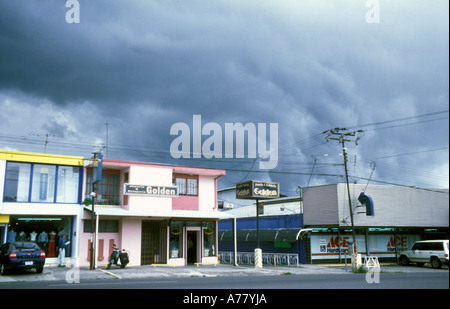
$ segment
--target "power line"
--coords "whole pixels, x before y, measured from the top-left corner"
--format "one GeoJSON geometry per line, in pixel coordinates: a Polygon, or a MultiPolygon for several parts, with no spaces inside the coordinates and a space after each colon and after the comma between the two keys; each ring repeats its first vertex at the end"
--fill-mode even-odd
{"type": "Polygon", "coordinates": [[[402,156],[410,155],[415,154],[430,152],[443,150],[447,150],[450,148],[448,147],[442,147],[444,148],[440,148],[425,150],[419,151],[407,153],[391,155],[387,156],[380,157],[372,159],[373,160],[377,160],[382,159],[395,157],[402,156]]]}
{"type": "MultiPolygon", "coordinates": [[[[433,116],[442,114],[447,113],[449,113],[449,110],[445,110],[443,111],[434,112],[420,115],[419,115],[402,118],[372,123],[360,125],[357,125],[352,127],[348,127],[347,129],[351,129],[367,127],[368,126],[373,126],[390,123],[408,120],[420,118],[433,116]]],[[[424,122],[440,120],[448,118],[448,116],[442,118],[434,119],[426,121],[424,122]]],[[[413,124],[418,124],[416,123],[410,123],[413,124]]],[[[410,124],[406,124],[404,125],[408,125],[410,124]]],[[[420,123],[422,122],[417,122],[420,123]]],[[[403,125],[398,125],[401,126],[403,125]]],[[[389,128],[391,127],[386,127],[389,128]]]]}

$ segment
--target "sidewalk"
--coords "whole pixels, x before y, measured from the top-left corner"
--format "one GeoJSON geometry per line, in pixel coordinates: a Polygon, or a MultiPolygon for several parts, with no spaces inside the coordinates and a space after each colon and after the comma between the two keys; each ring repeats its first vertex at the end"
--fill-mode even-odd
{"type": "MultiPolygon", "coordinates": [[[[0,282],[31,281],[68,280],[86,280],[109,279],[152,278],[196,277],[245,276],[305,275],[318,274],[346,274],[350,275],[354,274],[351,270],[351,265],[337,264],[324,265],[320,264],[302,264],[298,267],[266,266],[260,269],[247,265],[233,266],[229,264],[218,264],[217,266],[211,265],[203,265],[197,266],[193,265],[176,267],[170,266],[154,266],[148,265],[127,267],[123,269],[113,266],[110,270],[106,270],[105,267],[100,267],[94,270],[90,270],[85,267],[78,268],[53,266],[44,268],[43,274],[37,274],[34,270],[14,272],[5,276],[0,276],[0,282]]],[[[425,265],[424,267],[411,266],[406,267],[394,263],[390,264],[381,264],[381,272],[394,272],[398,273],[413,272],[433,272],[448,271],[448,267],[444,266],[440,269],[433,269],[425,265]]]]}

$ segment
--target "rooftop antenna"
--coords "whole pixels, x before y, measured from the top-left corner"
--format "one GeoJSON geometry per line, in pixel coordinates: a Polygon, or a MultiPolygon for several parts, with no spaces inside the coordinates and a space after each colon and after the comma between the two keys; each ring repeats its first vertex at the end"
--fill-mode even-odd
{"type": "Polygon", "coordinates": [[[28,135],[33,136],[37,136],[41,137],[45,136],[44,149],[44,153],[46,153],[47,145],[49,141],[49,137],[62,137],[65,135],[61,134],[49,133],[45,133],[35,132],[37,133],[32,132],[28,135]]]}
{"type": "Polygon", "coordinates": [[[106,139],[105,154],[105,158],[108,158],[108,140],[109,130],[109,126],[108,122],[105,123],[106,127],[106,139]]]}

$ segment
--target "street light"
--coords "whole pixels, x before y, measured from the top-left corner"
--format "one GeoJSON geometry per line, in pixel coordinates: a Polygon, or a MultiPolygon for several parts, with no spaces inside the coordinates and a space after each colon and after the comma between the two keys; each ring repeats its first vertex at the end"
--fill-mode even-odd
{"type": "Polygon", "coordinates": [[[94,211],[95,197],[96,196],[95,189],[95,183],[93,186],[93,192],[90,193],[91,198],[92,202],[91,219],[91,234],[90,253],[90,270],[94,270],[95,268],[95,260],[94,243],[96,239],[95,230],[96,230],[95,223],[95,215],[94,211]]]}

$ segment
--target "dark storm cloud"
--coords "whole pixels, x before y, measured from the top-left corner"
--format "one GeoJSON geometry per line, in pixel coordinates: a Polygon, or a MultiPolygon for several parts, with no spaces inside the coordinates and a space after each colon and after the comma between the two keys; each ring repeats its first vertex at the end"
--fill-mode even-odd
{"type": "MultiPolygon", "coordinates": [[[[42,100],[72,115],[74,123],[64,124],[51,119],[40,127],[48,131],[67,131],[69,135],[83,137],[94,130],[98,139],[104,139],[105,122],[109,122],[110,144],[123,145],[146,149],[161,149],[159,162],[171,160],[168,151],[172,138],[169,134],[170,126],[178,121],[192,125],[192,114],[201,114],[203,123],[279,123],[280,149],[334,127],[347,127],[448,109],[448,9],[447,1],[380,1],[380,24],[370,24],[365,21],[366,1],[185,1],[80,1],[80,24],[67,24],[65,1],[44,0],[39,1],[1,1],[0,6],[0,92],[11,98],[17,93],[30,98],[28,104],[42,100]]],[[[407,129],[367,132],[353,153],[366,159],[385,155],[440,147],[448,137],[448,130],[442,130],[439,122],[428,126],[416,127],[413,135],[407,129]]],[[[322,137],[280,153],[280,160],[312,161],[311,156],[338,153],[339,145],[325,144],[322,137]]],[[[433,157],[439,167],[448,163],[448,158],[433,157]]],[[[228,167],[220,162],[209,161],[206,165],[228,167]]],[[[418,163],[402,157],[408,167],[418,163]]],[[[425,158],[419,162],[431,167],[431,162],[425,158]]],[[[250,169],[251,161],[241,169],[250,169]]],[[[403,164],[397,157],[395,164],[403,164]]],[[[290,169],[287,164],[279,168],[290,169]]]]}

